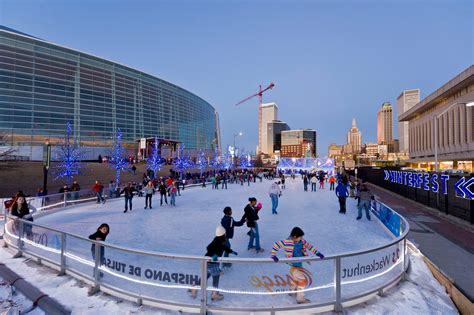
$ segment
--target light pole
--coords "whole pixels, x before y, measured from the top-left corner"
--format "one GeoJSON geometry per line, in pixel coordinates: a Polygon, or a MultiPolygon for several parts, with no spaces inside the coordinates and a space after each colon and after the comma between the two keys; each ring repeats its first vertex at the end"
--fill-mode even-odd
{"type": "Polygon", "coordinates": [[[233,143],[233,148],[234,152],[233,157],[233,162],[232,160],[234,167],[235,165],[236,149],[236,137],[238,136],[242,136],[243,134],[244,133],[240,132],[236,134],[234,134],[233,143]]]}
{"type": "MultiPolygon", "coordinates": [[[[457,105],[464,105],[468,107],[470,107],[474,106],[474,101],[471,101],[467,102],[459,102],[451,104],[451,105],[442,112],[439,114],[434,116],[434,147],[435,167],[435,173],[439,172],[438,171],[438,119],[452,108],[457,105]]],[[[437,194],[437,205],[439,208],[439,191],[437,194]]]]}

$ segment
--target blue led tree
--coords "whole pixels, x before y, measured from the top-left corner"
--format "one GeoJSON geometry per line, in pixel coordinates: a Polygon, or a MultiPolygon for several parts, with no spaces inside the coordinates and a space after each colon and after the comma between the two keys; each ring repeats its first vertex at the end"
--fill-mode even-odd
{"type": "Polygon", "coordinates": [[[180,144],[178,151],[178,155],[179,156],[174,159],[173,164],[174,168],[179,172],[181,180],[183,177],[183,172],[194,167],[194,164],[190,158],[184,151],[184,144],[180,144]]]}
{"type": "Polygon", "coordinates": [[[125,168],[130,165],[125,155],[125,151],[122,142],[122,133],[120,129],[121,128],[117,128],[115,142],[111,151],[111,155],[110,164],[116,171],[116,184],[120,186],[121,171],[125,169],[125,168]]]}
{"type": "Polygon", "coordinates": [[[221,162],[221,168],[224,169],[231,169],[233,166],[233,159],[231,154],[227,151],[224,155],[221,162]]]}
{"type": "Polygon", "coordinates": [[[66,128],[66,133],[63,142],[56,147],[58,160],[61,162],[53,168],[53,174],[56,175],[55,180],[59,178],[66,177],[66,183],[68,187],[70,187],[71,179],[74,175],[82,174],[82,165],[80,161],[84,154],[80,148],[76,141],[71,141],[72,128],[70,123],[67,121],[66,128]]]}
{"type": "Polygon", "coordinates": [[[247,155],[243,154],[240,157],[240,167],[243,169],[247,168],[251,168],[253,165],[250,154],[247,155]]]}
{"type": "Polygon", "coordinates": [[[162,158],[161,159],[161,155],[159,147],[159,141],[157,137],[155,135],[154,143],[152,151],[152,153],[149,157],[147,161],[148,167],[148,169],[153,171],[154,177],[155,178],[157,178],[157,172],[161,169],[164,164],[164,162],[162,158]]]}
{"type": "Polygon", "coordinates": [[[221,164],[219,158],[217,146],[215,149],[214,156],[211,162],[211,166],[213,170],[218,170],[221,166],[221,164]]]}
{"type": "Polygon", "coordinates": [[[202,177],[203,170],[207,168],[208,167],[208,163],[207,159],[203,150],[201,149],[198,154],[196,161],[196,167],[200,170],[200,174],[202,177]]]}

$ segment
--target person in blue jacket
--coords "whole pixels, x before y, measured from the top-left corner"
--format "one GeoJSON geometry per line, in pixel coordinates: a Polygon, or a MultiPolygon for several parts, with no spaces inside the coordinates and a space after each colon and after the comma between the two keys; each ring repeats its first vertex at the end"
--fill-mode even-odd
{"type": "Polygon", "coordinates": [[[347,185],[345,184],[341,181],[339,181],[337,186],[335,190],[336,196],[337,196],[339,200],[340,208],[339,213],[345,214],[346,212],[346,200],[349,195],[347,185]]]}

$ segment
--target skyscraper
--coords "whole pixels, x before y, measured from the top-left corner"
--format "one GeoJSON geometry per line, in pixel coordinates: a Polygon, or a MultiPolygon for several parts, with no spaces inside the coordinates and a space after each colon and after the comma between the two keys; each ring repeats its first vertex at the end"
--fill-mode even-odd
{"type": "MultiPolygon", "coordinates": [[[[420,89],[413,89],[411,90],[405,90],[398,96],[397,101],[398,117],[399,117],[415,105],[420,102],[420,89]]],[[[409,146],[409,132],[408,134],[409,123],[405,121],[398,122],[398,128],[399,148],[400,152],[408,152],[409,146]]]]}
{"type": "Polygon", "coordinates": [[[377,117],[377,140],[378,144],[387,144],[392,143],[393,137],[393,120],[392,107],[390,102],[384,102],[378,112],[377,117]]]}
{"type": "Polygon", "coordinates": [[[361,152],[362,138],[361,133],[357,127],[355,118],[353,118],[352,122],[352,126],[349,130],[347,134],[347,142],[351,147],[352,152],[350,153],[359,153],[361,152]]]}
{"type": "Polygon", "coordinates": [[[281,149],[281,132],[283,131],[290,130],[290,128],[285,122],[277,120],[273,120],[272,122],[267,123],[267,146],[268,152],[266,153],[272,156],[275,154],[275,151],[280,151],[281,149]]]}
{"type": "Polygon", "coordinates": [[[259,141],[258,148],[257,152],[260,152],[268,155],[270,150],[273,151],[273,147],[269,150],[268,146],[267,124],[273,121],[278,119],[278,107],[276,103],[272,102],[273,103],[267,103],[261,104],[261,116],[259,128],[259,141]]]}

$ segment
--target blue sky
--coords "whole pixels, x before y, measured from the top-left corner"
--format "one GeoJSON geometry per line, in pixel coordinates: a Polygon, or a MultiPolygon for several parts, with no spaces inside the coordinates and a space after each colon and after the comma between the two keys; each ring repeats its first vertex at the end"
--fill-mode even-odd
{"type": "Polygon", "coordinates": [[[235,103],[256,91],[259,84],[266,85],[273,81],[276,87],[264,96],[264,102],[275,101],[279,107],[279,119],[286,121],[293,128],[315,128],[318,133],[318,153],[324,156],[330,142],[344,143],[353,116],[362,132],[363,142],[376,142],[376,114],[383,101],[390,101],[396,110],[396,98],[403,89],[420,88],[423,99],[474,62],[474,22],[472,1],[200,1],[90,1],[0,0],[0,24],[13,28],[43,39],[131,66],[176,84],[200,96],[212,104],[220,113],[223,144],[232,144],[234,133],[241,131],[245,134],[237,139],[237,144],[253,151],[257,142],[257,98],[236,108],[235,103]]]}

